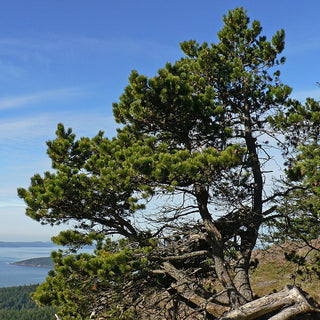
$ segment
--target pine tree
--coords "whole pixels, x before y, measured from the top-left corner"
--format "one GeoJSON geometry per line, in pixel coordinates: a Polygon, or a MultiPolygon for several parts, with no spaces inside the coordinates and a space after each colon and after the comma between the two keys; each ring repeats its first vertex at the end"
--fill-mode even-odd
{"type": "Polygon", "coordinates": [[[286,61],[280,55],[284,47],[284,30],[278,31],[269,41],[261,34],[262,28],[257,20],[251,23],[245,9],[237,8],[224,17],[224,28],[218,33],[219,43],[198,43],[193,40],[181,43],[181,48],[185,56],[174,63],[167,63],[152,79],[133,71],[119,102],[113,105],[114,117],[122,126],[115,138],[107,140],[101,131],[96,137],[77,140],[71,129],[66,130],[62,124],[58,124],[57,139],[48,142],[48,152],[54,171],[32,177],[30,189],[19,188],[18,193],[27,203],[27,215],[42,223],[57,224],[72,221],[75,230],[63,232],[54,239],[57,244],[70,245],[73,249],[96,240],[98,245],[95,255],[63,257],[61,253],[55,256],[56,268],[34,297],[43,303],[53,303],[62,307],[63,312],[77,319],[75,313],[88,316],[91,311],[88,305],[103,299],[112,299],[106,307],[111,314],[136,314],[143,300],[152,292],[157,292],[159,302],[168,294],[178,306],[184,305],[185,312],[203,312],[216,317],[215,304],[236,308],[254,299],[249,278],[250,259],[263,225],[278,223],[289,214],[279,207],[280,200],[286,198],[297,187],[284,183],[283,190],[265,187],[275,173],[269,170],[273,148],[284,130],[279,124],[284,114],[301,103],[288,98],[292,89],[281,83],[278,67],[286,61]],[[119,242],[110,242],[107,237],[114,234],[120,235],[123,239],[119,242]],[[213,294],[212,286],[218,279],[221,292],[213,294]]]}

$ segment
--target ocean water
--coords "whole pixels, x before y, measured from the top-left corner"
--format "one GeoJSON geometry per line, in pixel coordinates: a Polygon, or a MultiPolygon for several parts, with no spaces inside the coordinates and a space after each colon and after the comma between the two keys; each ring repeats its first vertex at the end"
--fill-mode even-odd
{"type": "Polygon", "coordinates": [[[47,247],[20,247],[14,248],[4,247],[0,247],[0,287],[18,286],[22,285],[37,284],[44,282],[50,269],[46,268],[32,267],[21,266],[11,265],[11,263],[27,259],[41,257],[46,257],[50,256],[51,252],[57,248],[47,247]]]}

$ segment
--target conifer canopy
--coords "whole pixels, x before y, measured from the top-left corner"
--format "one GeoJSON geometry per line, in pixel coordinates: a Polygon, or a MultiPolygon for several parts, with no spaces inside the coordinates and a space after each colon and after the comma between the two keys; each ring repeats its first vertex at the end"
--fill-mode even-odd
{"type": "Polygon", "coordinates": [[[61,253],[53,253],[56,266],[34,296],[39,303],[57,305],[65,319],[84,319],[93,311],[111,319],[127,319],[159,315],[172,320],[177,309],[182,318],[193,313],[217,318],[222,307],[236,308],[254,299],[249,277],[251,253],[261,235],[283,238],[303,236],[306,242],[319,231],[319,196],[320,180],[318,143],[320,104],[310,99],[304,104],[290,98],[291,88],[281,82],[279,69],[286,59],[281,55],[284,48],[285,32],[281,30],[268,40],[263,34],[259,21],[250,21],[244,8],[237,8],[223,17],[224,25],[218,36],[218,43],[197,43],[194,39],[180,44],[184,57],[173,63],[168,63],[150,78],[133,71],[119,101],[113,104],[114,119],[120,124],[116,137],[108,140],[101,131],[93,138],[83,137],[78,140],[72,131],[59,123],[54,141],[47,141],[48,155],[52,162],[52,171],[33,175],[29,189],[18,188],[18,194],[27,204],[26,214],[41,223],[55,225],[68,222],[72,227],[53,238],[56,243],[68,246],[73,251],[86,244],[96,243],[95,254],[65,255],[61,253]],[[282,169],[286,172],[279,178],[282,169]]]}

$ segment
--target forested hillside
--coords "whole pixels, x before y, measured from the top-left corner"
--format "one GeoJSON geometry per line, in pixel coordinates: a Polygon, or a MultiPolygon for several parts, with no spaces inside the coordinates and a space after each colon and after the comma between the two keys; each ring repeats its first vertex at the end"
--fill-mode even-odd
{"type": "Polygon", "coordinates": [[[30,293],[36,290],[37,285],[32,285],[28,286],[24,286],[12,287],[0,288],[0,320],[40,320],[50,320],[55,319],[56,308],[50,307],[39,308],[35,303],[30,297],[30,293]]]}

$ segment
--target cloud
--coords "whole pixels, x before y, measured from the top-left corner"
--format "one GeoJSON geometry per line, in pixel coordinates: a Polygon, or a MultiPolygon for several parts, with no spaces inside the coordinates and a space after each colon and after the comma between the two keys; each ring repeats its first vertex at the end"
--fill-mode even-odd
{"type": "Polygon", "coordinates": [[[40,115],[21,118],[18,118],[6,120],[0,122],[0,142],[2,139],[4,143],[6,139],[9,141],[16,140],[22,140],[28,143],[29,138],[33,138],[43,136],[48,129],[48,125],[50,128],[51,123],[49,115],[42,114],[40,115]]]}
{"type": "Polygon", "coordinates": [[[64,89],[59,89],[39,92],[31,94],[25,95],[21,95],[12,97],[0,98],[0,110],[19,108],[24,106],[41,102],[47,100],[59,99],[63,99],[71,97],[79,96],[84,93],[79,90],[74,88],[62,88],[64,89]]]}
{"type": "Polygon", "coordinates": [[[90,112],[83,110],[80,112],[68,112],[64,111],[43,113],[39,114],[18,117],[0,120],[0,174],[2,178],[0,184],[0,207],[11,206],[22,206],[17,196],[16,188],[22,186],[27,187],[30,181],[29,179],[37,172],[41,173],[47,170],[50,170],[51,164],[46,152],[46,141],[54,139],[57,123],[62,122],[66,128],[71,127],[79,139],[82,136],[94,137],[100,130],[105,130],[106,136],[111,137],[115,135],[117,126],[112,116],[108,116],[106,112],[104,113],[98,110],[90,110],[90,112]]]}
{"type": "Polygon", "coordinates": [[[24,68],[23,68],[12,63],[8,61],[5,62],[1,61],[0,62],[0,79],[2,79],[4,81],[8,81],[8,78],[12,78],[15,79],[19,78],[24,75],[25,71],[24,68]]]}
{"type": "Polygon", "coordinates": [[[111,137],[115,135],[117,125],[112,116],[109,116],[101,112],[92,112],[88,113],[82,112],[75,113],[71,112],[59,112],[55,113],[47,113],[15,119],[0,121],[0,138],[2,154],[5,150],[8,154],[12,148],[16,152],[30,149],[32,147],[41,146],[45,145],[45,141],[54,138],[56,129],[58,123],[62,122],[66,128],[72,128],[77,137],[83,136],[87,136],[91,137],[96,135],[99,130],[105,130],[106,136],[111,137]]]}
{"type": "Polygon", "coordinates": [[[98,56],[100,55],[104,57],[109,56],[120,55],[129,57],[142,55],[151,58],[162,58],[164,52],[168,55],[175,55],[180,52],[179,45],[172,46],[151,40],[134,39],[129,37],[113,38],[104,38],[68,35],[56,34],[46,38],[14,38],[0,39],[0,57],[7,60],[8,57],[13,57],[24,62],[33,61],[37,61],[43,64],[50,64],[54,59],[51,58],[62,54],[65,60],[68,56],[73,58],[82,55],[98,56]]]}
{"type": "Polygon", "coordinates": [[[26,206],[21,200],[20,203],[18,198],[18,200],[14,199],[10,200],[12,201],[5,200],[5,201],[0,200],[0,208],[5,208],[20,207],[25,208],[26,206]]]}

